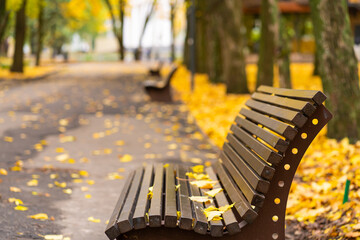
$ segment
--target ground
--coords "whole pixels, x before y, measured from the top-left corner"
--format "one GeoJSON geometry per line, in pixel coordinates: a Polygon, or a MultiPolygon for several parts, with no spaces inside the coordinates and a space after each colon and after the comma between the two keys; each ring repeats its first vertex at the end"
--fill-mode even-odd
{"type": "Polygon", "coordinates": [[[135,64],[103,63],[85,63],[83,64],[71,64],[59,72],[39,81],[15,82],[1,82],[0,133],[1,138],[0,151],[0,195],[0,239],[43,239],[49,235],[63,235],[64,239],[78,240],[83,239],[106,239],[104,232],[107,220],[110,216],[126,177],[130,171],[140,165],[152,162],[170,162],[202,163],[215,159],[217,148],[213,147],[202,133],[188,113],[185,106],[180,103],[170,104],[151,103],[144,94],[141,82],[145,78],[146,70],[143,66],[135,64]],[[35,215],[43,212],[47,215],[35,215]]]}

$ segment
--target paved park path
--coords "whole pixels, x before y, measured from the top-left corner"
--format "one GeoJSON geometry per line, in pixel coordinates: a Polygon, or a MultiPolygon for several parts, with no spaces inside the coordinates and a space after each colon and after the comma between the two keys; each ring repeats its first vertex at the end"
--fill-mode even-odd
{"type": "Polygon", "coordinates": [[[79,240],[97,240],[106,239],[104,232],[106,222],[110,216],[124,182],[122,178],[127,176],[130,171],[143,164],[154,162],[171,162],[202,163],[213,160],[216,156],[215,151],[199,131],[193,120],[181,103],[169,104],[151,103],[144,94],[141,83],[146,77],[146,69],[143,65],[112,63],[86,63],[81,64],[70,64],[58,73],[42,80],[18,84],[12,84],[4,89],[4,84],[0,90],[0,168],[7,170],[7,175],[0,175],[0,239],[44,239],[44,235],[63,235],[64,239],[79,240]],[[16,204],[9,202],[9,198],[20,199],[28,209],[24,211],[15,210],[16,204]],[[47,213],[48,220],[38,220],[27,217],[39,213],[47,213]]]}

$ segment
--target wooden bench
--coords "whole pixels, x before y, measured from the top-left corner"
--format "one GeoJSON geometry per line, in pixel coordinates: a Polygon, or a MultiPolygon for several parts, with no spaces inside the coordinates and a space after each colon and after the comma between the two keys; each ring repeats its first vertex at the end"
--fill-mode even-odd
{"type": "Polygon", "coordinates": [[[172,66],[171,70],[167,77],[159,81],[153,80],[148,80],[144,81],[144,87],[146,92],[150,97],[151,101],[170,102],[172,102],[172,98],[170,82],[175,73],[178,68],[177,66],[172,66]]]}
{"type": "Polygon", "coordinates": [[[222,187],[223,191],[214,196],[213,203],[219,206],[235,203],[234,207],[223,214],[223,220],[208,222],[202,210],[210,205],[191,201],[188,196],[199,196],[203,194],[203,190],[189,183],[186,173],[191,171],[188,166],[171,164],[167,166],[161,164],[149,165],[137,169],[131,173],[126,182],[105,231],[109,239],[166,239],[177,240],[192,239],[199,240],[220,237],[224,239],[243,239],[247,240],[264,239],[285,239],[285,219],[286,205],[291,184],[298,166],[305,152],[315,137],[333,116],[322,104],[327,97],[319,91],[294,90],[260,86],[246,103],[246,108],[241,109],[232,126],[218,161],[204,170],[215,183],[214,188],[222,187]],[[147,197],[149,186],[153,186],[153,195],[150,201],[147,197]],[[180,184],[179,190],[174,186],[180,184]]]}
{"type": "Polygon", "coordinates": [[[160,77],[162,67],[164,63],[165,62],[161,61],[153,68],[150,68],[149,71],[149,75],[151,76],[160,77]]]}

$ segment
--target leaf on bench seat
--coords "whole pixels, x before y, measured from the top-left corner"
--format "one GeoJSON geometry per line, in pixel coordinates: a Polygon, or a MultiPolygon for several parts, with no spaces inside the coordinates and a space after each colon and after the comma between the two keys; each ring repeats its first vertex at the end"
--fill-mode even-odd
{"type": "Polygon", "coordinates": [[[150,201],[152,199],[153,193],[153,186],[151,186],[150,188],[149,186],[149,191],[147,195],[147,197],[150,201]]]}
{"type": "Polygon", "coordinates": [[[215,197],[215,195],[224,190],[221,188],[217,188],[206,192],[204,193],[207,195],[213,197],[215,197]]]}
{"type": "Polygon", "coordinates": [[[217,182],[217,181],[201,180],[197,181],[191,181],[190,184],[195,185],[199,188],[204,189],[209,189],[213,188],[213,187],[217,182]]]}
{"type": "Polygon", "coordinates": [[[208,175],[207,174],[199,173],[187,172],[186,175],[187,176],[192,179],[201,180],[208,180],[210,179],[208,175]]]}
{"type": "Polygon", "coordinates": [[[197,165],[192,167],[191,168],[194,173],[203,173],[204,169],[204,165],[197,165]]]}
{"type": "Polygon", "coordinates": [[[195,202],[204,203],[211,203],[213,200],[206,196],[193,196],[189,197],[190,200],[195,202]]]}
{"type": "Polygon", "coordinates": [[[234,204],[222,206],[218,208],[214,207],[216,206],[211,206],[203,210],[204,213],[207,218],[208,221],[215,221],[220,220],[223,218],[221,217],[223,213],[229,210],[233,207],[235,203],[232,203],[234,204]]]}

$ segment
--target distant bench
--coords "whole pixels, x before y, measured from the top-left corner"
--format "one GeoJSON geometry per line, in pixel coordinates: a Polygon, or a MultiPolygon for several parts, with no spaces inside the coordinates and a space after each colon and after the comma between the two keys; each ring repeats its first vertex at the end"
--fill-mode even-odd
{"type": "Polygon", "coordinates": [[[109,239],[134,239],[186,240],[190,239],[199,240],[220,237],[224,239],[264,240],[275,239],[285,239],[285,219],[286,205],[291,184],[298,166],[305,152],[315,137],[333,116],[322,104],[327,97],[319,91],[294,90],[260,86],[257,90],[245,104],[247,108],[242,108],[231,127],[219,159],[212,167],[208,167],[204,170],[212,180],[216,181],[214,188],[224,188],[213,199],[213,204],[220,206],[235,203],[234,207],[222,215],[222,220],[208,222],[204,214],[203,209],[212,205],[191,201],[188,196],[199,196],[203,194],[203,190],[189,183],[186,173],[191,171],[187,166],[170,164],[166,167],[162,164],[149,164],[145,167],[141,167],[132,172],[127,179],[105,231],[109,239]],[[150,201],[147,197],[149,186],[153,186],[153,195],[150,201]],[[176,190],[177,183],[181,186],[176,190]]]}
{"type": "Polygon", "coordinates": [[[173,101],[172,97],[171,88],[170,84],[171,80],[178,68],[178,67],[173,65],[169,74],[164,78],[158,81],[154,80],[147,80],[144,82],[144,86],[146,93],[151,97],[149,98],[153,101],[167,102],[171,102],[173,101]]]}

